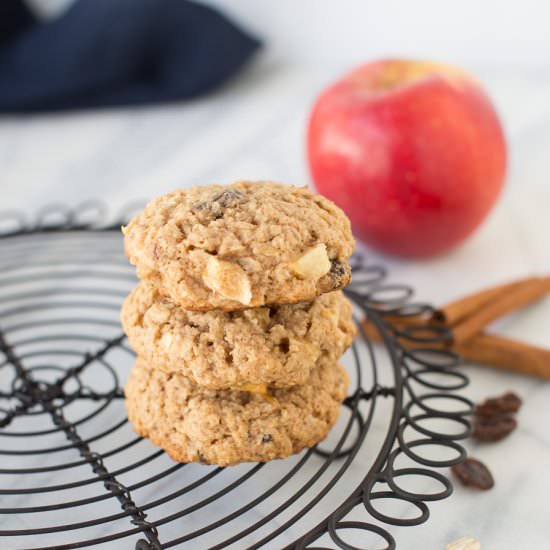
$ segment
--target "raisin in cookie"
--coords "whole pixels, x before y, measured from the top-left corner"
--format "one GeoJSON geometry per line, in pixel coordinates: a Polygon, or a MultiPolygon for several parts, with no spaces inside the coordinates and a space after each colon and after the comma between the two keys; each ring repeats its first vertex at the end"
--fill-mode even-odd
{"type": "Polygon", "coordinates": [[[129,295],[121,310],[122,324],[132,346],[151,366],[169,372],[178,372],[193,379],[199,384],[212,389],[225,389],[261,385],[273,387],[287,387],[305,383],[313,366],[321,356],[336,361],[351,344],[355,334],[351,305],[341,291],[326,293],[311,302],[224,312],[220,310],[201,312],[185,310],[160,294],[154,287],[141,283],[129,295]]]}
{"type": "Polygon", "coordinates": [[[288,456],[323,440],[338,418],[341,403],[347,392],[348,378],[344,368],[336,362],[321,362],[313,369],[306,385],[285,389],[272,390],[269,399],[254,393],[233,390],[215,391],[198,386],[188,378],[178,374],[169,374],[150,367],[139,358],[131,373],[125,389],[128,416],[136,432],[162,448],[177,462],[197,462],[225,466],[247,461],[267,461],[288,456]]]}
{"type": "Polygon", "coordinates": [[[159,288],[181,306],[193,310],[210,310],[214,308],[229,310],[257,307],[273,303],[282,304],[313,300],[317,295],[344,287],[350,281],[350,269],[347,261],[353,250],[354,244],[349,221],[343,212],[330,201],[305,189],[269,182],[238,182],[229,186],[213,185],[175,191],[155,199],[124,228],[126,254],[136,267],[139,278],[159,288]]]}

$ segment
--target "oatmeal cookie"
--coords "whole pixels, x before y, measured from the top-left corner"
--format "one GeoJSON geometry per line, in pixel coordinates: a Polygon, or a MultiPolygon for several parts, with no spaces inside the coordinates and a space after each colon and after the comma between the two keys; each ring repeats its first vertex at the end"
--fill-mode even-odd
{"type": "Polygon", "coordinates": [[[160,294],[156,288],[140,283],[127,298],[121,310],[122,325],[134,350],[147,361],[151,367],[182,374],[211,389],[225,389],[261,385],[272,387],[287,387],[306,383],[313,366],[321,356],[335,362],[351,344],[355,334],[351,305],[341,291],[326,293],[311,302],[224,312],[220,310],[201,312],[185,310],[160,294]]]}
{"type": "Polygon", "coordinates": [[[344,287],[350,281],[350,269],[347,261],[353,250],[354,244],[349,221],[343,212],[327,199],[308,190],[271,182],[249,182],[241,181],[228,186],[212,185],[175,191],[155,199],[123,229],[127,256],[136,267],[139,278],[159,288],[175,302],[189,310],[210,310],[214,308],[233,310],[276,304],[294,303],[313,300],[318,295],[344,287]]]}
{"type": "Polygon", "coordinates": [[[198,386],[187,377],[150,368],[142,359],[138,359],[125,388],[127,413],[135,431],[163,449],[177,462],[196,462],[226,466],[248,461],[267,461],[288,456],[323,440],[338,418],[341,403],[347,392],[348,378],[344,368],[336,362],[321,362],[313,369],[306,385],[272,390],[268,398],[251,392],[230,390],[214,391],[198,386]]]}

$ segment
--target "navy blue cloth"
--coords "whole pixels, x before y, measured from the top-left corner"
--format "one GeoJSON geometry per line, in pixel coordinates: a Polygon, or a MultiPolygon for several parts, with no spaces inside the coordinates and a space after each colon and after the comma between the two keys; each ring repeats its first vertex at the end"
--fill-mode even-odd
{"type": "Polygon", "coordinates": [[[79,0],[60,17],[48,22],[31,21],[32,16],[14,0],[0,0],[0,93],[0,112],[44,111],[153,103],[196,97],[221,84],[237,71],[259,47],[259,41],[238,28],[218,12],[208,7],[183,0],[79,0]]]}

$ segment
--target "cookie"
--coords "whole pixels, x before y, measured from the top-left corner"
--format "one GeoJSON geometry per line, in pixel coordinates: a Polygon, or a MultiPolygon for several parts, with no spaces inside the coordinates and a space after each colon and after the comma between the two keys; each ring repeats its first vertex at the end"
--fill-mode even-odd
{"type": "Polygon", "coordinates": [[[269,182],[238,182],[229,186],[213,185],[175,191],[155,199],[124,228],[126,253],[141,280],[158,287],[176,303],[189,310],[209,310],[217,308],[229,311],[272,304],[283,304],[310,301],[320,294],[342,288],[350,281],[350,269],[347,261],[353,250],[354,244],[349,221],[343,212],[330,201],[305,189],[269,182]]]}
{"type": "Polygon", "coordinates": [[[347,392],[348,378],[344,368],[336,362],[321,362],[312,371],[306,385],[272,390],[269,399],[254,393],[233,390],[215,391],[198,386],[188,378],[178,374],[169,374],[149,367],[142,359],[138,359],[131,373],[125,389],[128,416],[136,432],[162,448],[175,460],[181,462],[196,462],[226,466],[248,461],[267,461],[288,456],[323,440],[338,418],[341,403],[347,392]]]}
{"type": "Polygon", "coordinates": [[[351,305],[340,290],[325,294],[311,302],[226,312],[219,310],[200,312],[185,310],[160,294],[154,287],[142,283],[135,287],[124,303],[121,312],[122,325],[134,350],[153,367],[169,372],[176,372],[191,378],[199,384],[212,389],[229,389],[263,384],[272,387],[286,387],[306,383],[311,370],[321,355],[335,362],[351,344],[355,334],[351,305]]]}

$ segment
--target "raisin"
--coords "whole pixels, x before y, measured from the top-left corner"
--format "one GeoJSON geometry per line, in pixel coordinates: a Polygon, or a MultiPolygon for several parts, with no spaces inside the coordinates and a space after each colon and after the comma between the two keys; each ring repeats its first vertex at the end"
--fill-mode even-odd
{"type": "Polygon", "coordinates": [[[284,338],[279,342],[278,346],[281,352],[284,353],[288,353],[290,349],[290,342],[289,338],[284,338]]]}
{"type": "Polygon", "coordinates": [[[522,404],[521,398],[512,392],[508,392],[497,398],[491,398],[478,405],[475,410],[475,416],[491,417],[498,414],[515,413],[519,410],[522,404]]]}
{"type": "Polygon", "coordinates": [[[271,434],[264,434],[262,437],[262,444],[265,444],[270,442],[273,441],[273,438],[271,434]]]}
{"type": "Polygon", "coordinates": [[[200,463],[204,464],[208,464],[208,462],[205,456],[199,451],[197,451],[197,458],[200,463]]]}
{"type": "Polygon", "coordinates": [[[218,203],[221,207],[226,208],[231,206],[235,203],[240,203],[245,198],[245,194],[241,192],[234,190],[225,190],[210,200],[214,202],[218,203]]]}
{"type": "Polygon", "coordinates": [[[486,490],[491,489],[494,485],[494,480],[492,475],[488,468],[483,463],[476,459],[468,457],[463,462],[452,467],[451,470],[461,483],[463,486],[470,487],[482,490],[486,490]]]}
{"type": "Polygon", "coordinates": [[[473,420],[474,428],[472,436],[475,440],[487,442],[496,442],[508,436],[517,426],[517,422],[513,415],[520,409],[522,401],[514,392],[508,392],[499,397],[487,399],[476,407],[473,420]]]}
{"type": "Polygon", "coordinates": [[[349,277],[349,270],[340,260],[336,259],[330,260],[331,266],[329,273],[332,279],[333,287],[335,289],[339,288],[345,285],[349,277]]]}
{"type": "Polygon", "coordinates": [[[223,217],[225,208],[234,206],[243,202],[246,198],[245,194],[236,190],[229,189],[218,193],[206,200],[196,203],[193,207],[194,210],[203,212],[214,219],[218,219],[223,217]]]}
{"type": "Polygon", "coordinates": [[[486,442],[494,442],[502,440],[510,434],[517,426],[517,422],[511,414],[501,414],[491,417],[476,417],[474,420],[474,429],[472,435],[473,438],[479,441],[486,442]]]}

